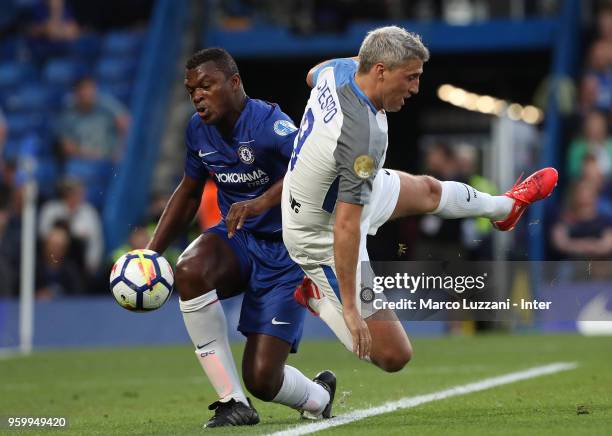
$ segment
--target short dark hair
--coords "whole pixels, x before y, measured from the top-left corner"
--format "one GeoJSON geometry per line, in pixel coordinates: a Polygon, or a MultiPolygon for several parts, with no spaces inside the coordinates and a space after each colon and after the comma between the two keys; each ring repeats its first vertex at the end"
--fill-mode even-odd
{"type": "Polygon", "coordinates": [[[205,63],[210,61],[214,62],[218,69],[223,72],[226,77],[230,77],[235,74],[240,74],[236,63],[232,56],[224,49],[214,47],[216,48],[208,48],[200,50],[193,54],[186,62],[186,69],[193,69],[205,63]]]}

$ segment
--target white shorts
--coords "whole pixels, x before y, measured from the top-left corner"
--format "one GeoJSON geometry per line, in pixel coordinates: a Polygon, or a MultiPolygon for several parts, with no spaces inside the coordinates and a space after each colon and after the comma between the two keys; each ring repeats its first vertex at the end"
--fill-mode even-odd
{"type": "MultiPolygon", "coordinates": [[[[373,272],[369,266],[369,258],[366,245],[367,235],[375,235],[379,227],[389,220],[396,206],[400,191],[400,181],[399,176],[394,170],[381,169],[374,180],[370,201],[363,209],[361,219],[361,235],[356,279],[357,289],[355,289],[357,305],[362,307],[362,315],[365,319],[376,311],[370,305],[359,304],[359,294],[364,287],[372,287],[373,272]]],[[[308,243],[304,241],[308,238],[301,238],[299,232],[293,231],[290,238],[285,237],[285,243],[292,258],[318,287],[320,292],[336,304],[340,305],[340,296],[335,269],[333,251],[333,233],[326,235],[320,235],[321,238],[327,238],[328,242],[324,255],[311,256],[308,250],[308,243]]]]}

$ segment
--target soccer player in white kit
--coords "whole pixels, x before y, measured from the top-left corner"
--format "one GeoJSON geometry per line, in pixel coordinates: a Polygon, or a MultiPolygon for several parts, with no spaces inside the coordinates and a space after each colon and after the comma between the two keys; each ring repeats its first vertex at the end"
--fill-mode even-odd
{"type": "MultiPolygon", "coordinates": [[[[365,238],[388,220],[411,215],[431,213],[443,218],[488,217],[499,230],[512,230],[530,203],[549,196],[557,183],[557,171],[551,167],[540,170],[501,196],[492,196],[459,182],[441,182],[429,176],[416,176],[383,168],[388,142],[386,112],[398,112],[407,99],[419,92],[419,78],[430,55],[419,36],[399,27],[389,26],[370,31],[361,45],[357,58],[324,61],[309,71],[306,82],[313,88],[303,116],[283,185],[282,204],[283,238],[291,258],[307,273],[304,285],[296,291],[296,298],[325,321],[346,347],[363,359],[368,359],[385,371],[398,371],[411,359],[412,349],[408,336],[393,311],[360,305],[358,294],[364,285],[361,272],[361,263],[368,260],[365,238]]],[[[372,277],[372,271],[364,271],[363,277],[372,277]]]]}

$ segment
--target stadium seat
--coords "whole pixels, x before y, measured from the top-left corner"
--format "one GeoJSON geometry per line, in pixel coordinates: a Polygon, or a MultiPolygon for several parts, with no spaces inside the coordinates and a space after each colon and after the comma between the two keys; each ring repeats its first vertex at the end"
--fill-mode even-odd
{"type": "Polygon", "coordinates": [[[109,82],[99,82],[99,89],[103,92],[111,95],[118,99],[127,106],[130,106],[132,93],[133,85],[131,81],[113,81],[109,82]]]}
{"type": "Polygon", "coordinates": [[[101,44],[101,39],[99,35],[94,33],[88,33],[81,36],[71,44],[69,51],[71,56],[77,59],[87,59],[88,61],[92,61],[98,57],[101,44]]]}
{"type": "Polygon", "coordinates": [[[66,175],[81,179],[85,182],[89,182],[93,183],[106,180],[108,179],[112,171],[112,164],[107,161],[97,161],[75,158],[67,161],[65,168],[66,175]]]}
{"type": "Polygon", "coordinates": [[[21,137],[31,133],[43,134],[46,133],[46,118],[42,113],[30,112],[22,113],[16,112],[18,113],[7,113],[6,117],[8,128],[9,136],[13,138],[21,137]]]}
{"type": "Polygon", "coordinates": [[[9,112],[37,112],[46,111],[49,106],[49,90],[46,86],[36,83],[34,84],[26,84],[17,89],[14,93],[8,95],[5,101],[5,109],[9,112]]]}
{"type": "Polygon", "coordinates": [[[2,12],[0,15],[0,29],[8,27],[17,17],[18,11],[15,4],[14,0],[0,0],[0,9],[2,12]]]}
{"type": "Polygon", "coordinates": [[[32,65],[26,63],[16,62],[8,62],[0,64],[0,89],[12,88],[27,80],[36,79],[36,72],[32,65]]]}
{"type": "Polygon", "coordinates": [[[110,161],[95,161],[80,159],[70,159],[66,164],[64,172],[66,176],[75,178],[80,180],[86,188],[86,195],[88,200],[95,206],[100,209],[102,208],[105,193],[112,175],[113,165],[110,161]]]}
{"type": "Polygon", "coordinates": [[[14,61],[17,59],[22,43],[21,39],[17,37],[3,37],[0,41],[0,62],[5,61],[14,61]]]}
{"type": "Polygon", "coordinates": [[[46,157],[50,158],[51,143],[43,138],[35,132],[27,132],[17,136],[9,132],[9,136],[4,148],[2,155],[3,158],[10,161],[14,161],[18,160],[20,156],[27,154],[39,157],[46,157]]]}
{"type": "Polygon", "coordinates": [[[21,137],[14,137],[9,133],[7,140],[4,145],[2,152],[2,159],[6,161],[16,161],[19,154],[21,141],[21,137]]]}
{"type": "Polygon", "coordinates": [[[124,57],[139,56],[141,48],[143,46],[146,33],[141,31],[121,31],[119,32],[112,32],[106,35],[102,44],[102,51],[103,55],[123,56],[124,57]]]}
{"type": "Polygon", "coordinates": [[[124,81],[128,78],[135,72],[138,65],[137,59],[120,57],[102,57],[99,61],[96,68],[96,76],[99,81],[112,82],[110,81],[120,80],[124,81]]]}
{"type": "Polygon", "coordinates": [[[71,87],[67,86],[59,85],[54,86],[48,86],[48,98],[50,110],[58,111],[62,109],[65,104],[67,103],[72,92],[71,87]]]}
{"type": "Polygon", "coordinates": [[[59,177],[59,170],[56,161],[51,157],[44,157],[38,160],[36,170],[36,177],[39,187],[40,195],[46,198],[52,197],[55,193],[56,187],[56,183],[59,177]]]}
{"type": "Polygon", "coordinates": [[[68,86],[72,84],[80,77],[89,72],[85,65],[78,61],[67,59],[53,59],[48,62],[44,69],[43,76],[46,83],[53,85],[61,85],[68,86]]]}

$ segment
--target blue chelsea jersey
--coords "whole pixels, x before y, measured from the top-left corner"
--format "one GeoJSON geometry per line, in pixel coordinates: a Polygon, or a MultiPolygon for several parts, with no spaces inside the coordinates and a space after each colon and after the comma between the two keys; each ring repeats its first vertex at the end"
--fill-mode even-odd
{"type": "MultiPolygon", "coordinates": [[[[277,105],[255,99],[247,98],[247,102],[234,127],[231,140],[222,137],[216,127],[204,124],[196,112],[192,117],[187,128],[186,137],[187,152],[185,166],[185,175],[198,180],[205,180],[208,176],[212,177],[218,188],[218,204],[224,220],[233,203],[259,197],[285,174],[292,151],[297,129],[292,121],[277,105]]],[[[282,231],[280,204],[261,215],[249,218],[244,224],[243,229],[257,233],[270,235],[282,231]]]]}

